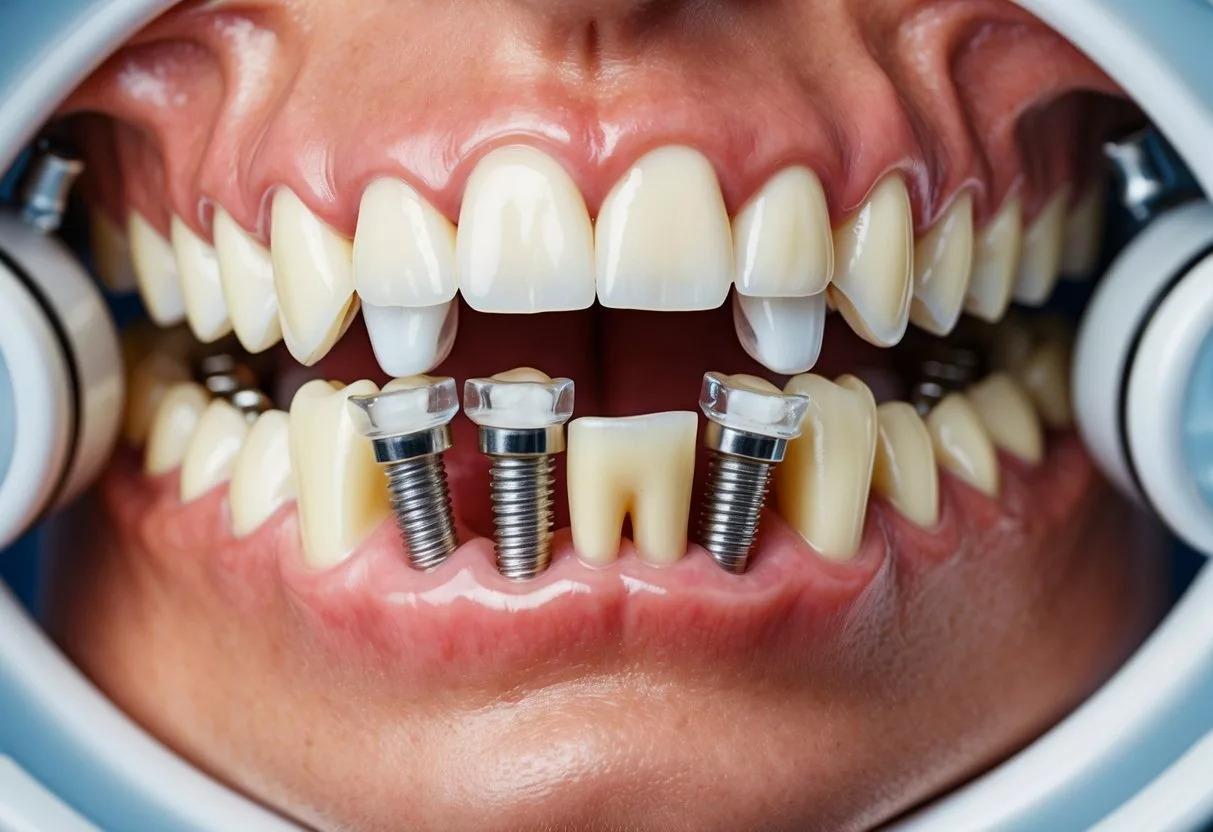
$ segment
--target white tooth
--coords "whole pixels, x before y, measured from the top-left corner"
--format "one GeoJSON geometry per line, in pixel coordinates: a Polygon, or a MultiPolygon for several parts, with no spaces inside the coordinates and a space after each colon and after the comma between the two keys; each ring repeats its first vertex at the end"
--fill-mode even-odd
{"type": "Polygon", "coordinates": [[[289,428],[289,415],[281,411],[272,410],[261,414],[251,428],[238,455],[232,472],[229,499],[233,534],[238,537],[246,537],[258,529],[285,503],[294,497],[295,489],[290,457],[289,428]]]}
{"type": "Polygon", "coordinates": [[[340,390],[329,382],[314,380],[302,386],[292,401],[289,420],[290,458],[297,491],[299,521],[305,562],[314,568],[328,568],[343,562],[391,512],[384,473],[374,458],[371,442],[356,428],[346,402],[353,395],[373,395],[379,390],[373,382],[362,380],[340,390]]]}
{"type": "Polygon", "coordinates": [[[966,396],[985,426],[995,445],[1018,457],[1026,463],[1034,465],[1041,463],[1044,456],[1044,437],[1042,425],[1028,392],[1012,377],[1003,373],[997,373],[974,385],[965,391],[966,396]]]}
{"type": "Polygon", "coordinates": [[[995,446],[978,414],[965,396],[957,393],[946,397],[928,413],[926,422],[932,438],[938,464],[978,490],[990,496],[998,496],[1000,475],[995,446]]]}
{"type": "Polygon", "coordinates": [[[291,354],[299,363],[310,366],[324,357],[348,327],[358,310],[358,301],[354,294],[351,243],[315,216],[294,193],[287,189],[280,189],[273,195],[271,251],[275,284],[284,339],[291,354]]]}
{"type": "Polygon", "coordinates": [[[494,151],[479,161],[466,186],[459,220],[455,257],[459,289],[469,306],[479,311],[498,313],[525,313],[576,310],[592,306],[595,295],[593,228],[581,193],[563,167],[545,154],[526,146],[508,146],[494,151]]]}
{"type": "Polygon", "coordinates": [[[177,467],[181,462],[200,418],[210,401],[210,396],[204,388],[194,383],[179,383],[167,390],[158,406],[149,431],[143,470],[152,477],[165,474],[177,467]]]}
{"type": "Polygon", "coordinates": [[[568,427],[567,476],[572,535],[578,557],[592,566],[605,566],[617,560],[624,517],[631,516],[634,540],[639,556],[649,564],[668,565],[677,562],[686,552],[698,419],[694,412],[670,412],[625,418],[582,418],[574,420],[568,427]]]}
{"type": "Polygon", "coordinates": [[[173,215],[171,225],[171,238],[177,261],[186,307],[187,320],[192,332],[202,343],[210,343],[229,333],[231,328],[219,275],[219,267],[215,250],[198,236],[178,217],[173,215]]]}
{"type": "Polygon", "coordinates": [[[235,334],[244,348],[252,353],[261,352],[278,343],[282,337],[272,261],[269,251],[249,235],[223,210],[216,211],[213,231],[222,285],[235,334]]]}
{"type": "Polygon", "coordinates": [[[733,294],[733,315],[736,333],[743,348],[749,356],[777,374],[790,375],[806,372],[814,366],[820,354],[825,325],[826,311],[825,292],[814,296],[801,298],[759,298],[733,294]]]}
{"type": "Polygon", "coordinates": [[[158,325],[165,327],[181,322],[186,317],[185,302],[176,262],[171,244],[137,211],[131,211],[128,220],[128,237],[131,249],[132,264],[139,288],[141,298],[150,318],[158,325]]]}
{"type": "Polygon", "coordinates": [[[879,430],[872,482],[873,490],[885,498],[905,517],[920,527],[930,529],[937,525],[939,514],[939,500],[938,477],[931,437],[926,425],[912,406],[904,402],[889,402],[877,408],[879,430]]]}
{"type": "Polygon", "coordinates": [[[455,342],[458,328],[459,304],[455,300],[427,307],[381,307],[363,302],[362,311],[373,349],[380,367],[390,376],[406,376],[429,372],[448,357],[455,342]]]}
{"type": "Polygon", "coordinates": [[[995,323],[1003,317],[1009,304],[1022,250],[1022,209],[1020,200],[1016,198],[1008,201],[986,227],[978,232],[975,239],[973,271],[965,303],[965,310],[974,316],[995,323]]]}
{"type": "Polygon", "coordinates": [[[237,455],[248,433],[248,422],[244,415],[224,399],[212,400],[199,419],[181,463],[180,497],[183,504],[193,501],[230,478],[237,455]]]}
{"type": "Polygon", "coordinates": [[[1089,278],[1097,267],[1102,246],[1106,203],[1105,190],[1102,183],[1098,186],[1091,188],[1070,212],[1066,222],[1066,238],[1062,262],[1062,275],[1069,280],[1083,280],[1089,278]]]}
{"type": "Polygon", "coordinates": [[[949,335],[959,319],[968,289],[973,261],[973,229],[971,196],[967,192],[957,199],[948,211],[915,246],[915,293],[911,311],[911,321],[917,326],[936,335],[949,335]]]}
{"type": "Polygon", "coordinates": [[[1040,214],[1031,225],[1024,236],[1022,256],[1013,298],[1019,303],[1034,306],[1044,305],[1050,298],[1059,278],[1065,244],[1066,212],[1069,199],[1069,188],[1061,188],[1045,205],[1040,214]]]}
{"type": "Polygon", "coordinates": [[[380,306],[432,306],[446,303],[454,298],[457,291],[455,267],[455,226],[409,185],[397,179],[386,177],[372,182],[363,193],[353,247],[353,267],[357,292],[364,303],[380,306]]]}
{"type": "Polygon", "coordinates": [[[185,364],[170,354],[152,351],[141,359],[128,371],[126,409],[124,417],[123,436],[133,447],[141,447],[145,442],[160,404],[168,390],[176,384],[189,381],[191,374],[185,364]]]}
{"type": "Polygon", "coordinates": [[[609,193],[600,210],[596,229],[597,295],[604,307],[673,311],[716,309],[725,302],[733,279],[732,235],[727,211],[712,164],[700,152],[680,145],[656,149],[637,161],[609,193]]]}
{"type": "Polygon", "coordinates": [[[136,291],[137,285],[131,259],[130,245],[126,235],[119,225],[113,221],[105,211],[98,207],[92,207],[89,212],[90,222],[90,237],[93,262],[98,275],[105,287],[112,293],[127,293],[136,291]]]}
{"type": "Polygon", "coordinates": [[[830,292],[845,320],[858,335],[878,346],[885,347],[898,344],[907,328],[913,291],[914,245],[912,208],[906,186],[899,175],[893,174],[884,178],[857,212],[834,232],[836,268],[830,292]]]}
{"type": "Polygon", "coordinates": [[[1013,373],[1030,395],[1045,424],[1056,430],[1067,430],[1074,422],[1070,394],[1070,365],[1071,351],[1069,345],[1055,338],[1048,338],[1035,347],[1022,364],[1013,373]]]}
{"type": "Polygon", "coordinates": [[[818,177],[807,168],[796,166],[784,170],[772,177],[741,211],[733,222],[736,291],[743,295],[768,298],[811,296],[824,291],[833,277],[834,255],[830,217],[824,192],[818,177]]]}

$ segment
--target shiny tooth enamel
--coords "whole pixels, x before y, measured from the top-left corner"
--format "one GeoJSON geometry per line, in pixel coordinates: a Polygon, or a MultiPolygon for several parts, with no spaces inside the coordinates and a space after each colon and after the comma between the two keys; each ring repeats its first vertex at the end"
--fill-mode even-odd
{"type": "Polygon", "coordinates": [[[877,407],[878,433],[872,480],[873,491],[887,499],[901,514],[918,526],[927,529],[933,528],[939,521],[939,498],[938,475],[931,436],[926,425],[913,407],[906,402],[888,402],[877,407]]]}
{"type": "Polygon", "coordinates": [[[353,248],[353,270],[356,289],[363,303],[386,307],[434,306],[452,301],[458,289],[455,267],[456,227],[408,184],[395,178],[383,177],[372,182],[362,194],[353,248]]]}
{"type": "Polygon", "coordinates": [[[150,427],[144,459],[144,472],[150,476],[159,476],[167,473],[180,465],[200,418],[211,400],[208,392],[198,384],[188,382],[174,385],[165,392],[157,408],[150,427]]]}
{"type": "Polygon", "coordinates": [[[133,267],[141,298],[150,318],[159,326],[166,327],[181,322],[186,314],[185,302],[175,257],[171,244],[137,211],[131,211],[128,220],[128,236],[133,267]]]}
{"type": "Polygon", "coordinates": [[[180,498],[183,503],[191,502],[230,479],[237,455],[248,433],[249,426],[246,417],[226,400],[217,399],[211,401],[200,417],[182,458],[180,481],[180,498]]]}
{"type": "Polygon", "coordinates": [[[1023,305],[1040,306],[1047,302],[1054,290],[1060,275],[1065,244],[1066,222],[1066,213],[1069,202],[1069,188],[1062,188],[1050,198],[1024,234],[1022,255],[1014,292],[1014,300],[1023,305]]]}
{"type": "Polygon", "coordinates": [[[733,281],[732,233],[727,211],[712,164],[700,152],[680,145],[656,149],[637,161],[608,194],[600,210],[595,231],[597,296],[604,307],[673,311],[709,310],[723,305],[733,281]]]}
{"type": "Polygon", "coordinates": [[[215,249],[205,242],[180,217],[172,216],[171,239],[177,262],[185,303],[187,321],[191,330],[201,343],[210,343],[231,332],[231,325],[220,279],[218,262],[215,249]]]}
{"type": "Polygon", "coordinates": [[[1017,197],[1007,201],[995,216],[975,236],[973,256],[973,269],[964,306],[966,312],[989,322],[997,322],[1005,313],[1010,302],[1022,250],[1022,204],[1017,197]]]}
{"type": "Polygon", "coordinates": [[[373,382],[362,380],[341,389],[326,381],[314,380],[302,386],[295,395],[290,408],[289,425],[290,460],[297,492],[299,524],[305,562],[315,568],[329,568],[343,562],[391,512],[383,469],[375,461],[371,444],[353,422],[346,400],[355,395],[372,395],[380,391],[373,382]]]}
{"type": "Polygon", "coordinates": [[[1068,344],[1056,338],[1047,338],[1035,346],[1013,374],[1028,392],[1044,423],[1054,430],[1067,430],[1074,422],[1070,394],[1070,348],[1068,344]]]}
{"type": "Polygon", "coordinates": [[[745,206],[733,221],[733,240],[735,260],[735,283],[738,294],[766,298],[803,297],[823,293],[833,276],[834,254],[829,212],[823,188],[817,176],[806,168],[796,165],[774,175],[745,206]]]}
{"type": "Polygon", "coordinates": [[[579,418],[568,425],[567,476],[572,536],[579,559],[592,566],[603,567],[617,560],[625,515],[631,517],[634,541],[640,558],[653,565],[671,565],[685,555],[695,457],[698,416],[692,412],[667,412],[626,418],[579,418]]]}
{"type": "Polygon", "coordinates": [[[814,296],[799,298],[759,298],[733,294],[733,315],[736,333],[745,352],[774,373],[788,375],[806,372],[814,366],[820,354],[824,334],[826,313],[825,292],[814,296]]]}
{"type": "Polygon", "coordinates": [[[364,302],[362,312],[378,365],[390,376],[406,376],[429,372],[448,357],[454,345],[458,330],[459,310],[458,300],[427,307],[379,307],[364,302]]]}
{"type": "Polygon", "coordinates": [[[931,435],[937,463],[976,489],[990,496],[998,496],[1000,473],[994,444],[979,415],[964,395],[957,393],[945,397],[927,416],[927,425],[931,435]]]}
{"type": "Polygon", "coordinates": [[[260,415],[250,429],[236,458],[232,472],[229,493],[230,516],[233,534],[238,537],[246,537],[256,531],[284,504],[295,497],[295,487],[290,455],[290,420],[287,413],[272,409],[260,415]]]}
{"type": "Polygon", "coordinates": [[[92,207],[89,212],[89,226],[92,258],[98,276],[108,291],[116,293],[129,293],[138,289],[131,257],[130,244],[126,234],[118,224],[100,207],[92,207]]]}
{"type": "Polygon", "coordinates": [[[594,232],[586,205],[576,184],[561,165],[542,152],[526,146],[507,146],[491,152],[478,163],[466,185],[459,220],[455,260],[460,292],[470,307],[479,311],[497,313],[526,313],[577,310],[592,306],[595,294],[594,232]]]}
{"type": "Polygon", "coordinates": [[[887,347],[899,343],[907,328],[913,293],[914,245],[912,208],[906,186],[898,174],[890,174],[878,183],[866,201],[833,235],[836,262],[834,276],[829,291],[843,317],[856,333],[876,346],[887,347]]]}
{"type": "Polygon", "coordinates": [[[159,406],[168,390],[175,385],[190,380],[191,374],[183,362],[168,353],[151,352],[138,360],[128,369],[126,403],[123,426],[123,435],[127,442],[136,448],[142,446],[146,441],[159,406]]]}
{"type": "Polygon", "coordinates": [[[1044,434],[1040,419],[1029,395],[1020,383],[1005,373],[997,373],[966,389],[965,395],[982,421],[995,445],[1030,464],[1039,464],[1044,458],[1044,434]]]}
{"type": "Polygon", "coordinates": [[[351,243],[315,216],[294,193],[287,189],[279,189],[274,195],[272,209],[271,252],[275,285],[284,339],[291,354],[299,363],[310,366],[327,354],[357,313],[358,301],[354,293],[351,243]]]}
{"type": "Polygon", "coordinates": [[[801,375],[789,380],[784,391],[808,395],[811,401],[800,438],[790,442],[785,460],[775,471],[776,504],[783,519],[822,556],[831,560],[845,561],[856,555],[861,540],[873,470],[878,428],[876,403],[869,389],[855,377],[845,375],[835,383],[816,375],[801,375]]]}
{"type": "Polygon", "coordinates": [[[1106,204],[1106,193],[1102,185],[1092,188],[1072,207],[1066,220],[1066,236],[1061,269],[1064,278],[1070,280],[1084,280],[1092,276],[1098,264],[1102,246],[1106,204]]]}
{"type": "Polygon", "coordinates": [[[216,211],[213,234],[223,292],[234,331],[242,346],[251,353],[262,352],[279,342],[282,338],[277,295],[275,290],[273,266],[270,252],[241,228],[221,207],[216,211]]]}
{"type": "Polygon", "coordinates": [[[973,217],[971,195],[964,192],[916,245],[914,292],[910,316],[913,323],[923,330],[942,336],[951,333],[959,319],[967,293],[973,264],[973,217]]]}

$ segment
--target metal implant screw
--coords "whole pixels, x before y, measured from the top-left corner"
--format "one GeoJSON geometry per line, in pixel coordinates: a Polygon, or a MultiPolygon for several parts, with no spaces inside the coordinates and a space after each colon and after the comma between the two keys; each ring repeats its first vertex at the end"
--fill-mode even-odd
{"type": "Polygon", "coordinates": [[[57,231],[66,212],[71,189],[84,168],[83,162],[73,150],[44,139],[37,143],[35,156],[22,182],[20,195],[22,220],[44,233],[57,231]]]}

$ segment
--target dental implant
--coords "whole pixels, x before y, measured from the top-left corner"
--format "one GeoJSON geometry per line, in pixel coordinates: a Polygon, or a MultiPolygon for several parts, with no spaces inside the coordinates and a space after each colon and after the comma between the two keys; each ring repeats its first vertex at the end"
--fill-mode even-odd
{"type": "Polygon", "coordinates": [[[83,162],[75,152],[48,139],[42,139],[37,143],[34,157],[20,187],[21,216],[24,221],[41,232],[48,234],[58,230],[66,212],[71,189],[84,168],[83,162]]]}
{"type": "Polygon", "coordinates": [[[455,380],[448,377],[415,376],[390,382],[376,395],[350,397],[349,406],[357,425],[371,441],[376,461],[384,466],[391,504],[412,568],[428,572],[440,565],[456,550],[457,542],[443,453],[452,446],[450,423],[459,408],[455,380]]]}
{"type": "Polygon", "coordinates": [[[927,354],[918,362],[916,379],[910,393],[910,402],[919,414],[924,417],[949,394],[963,391],[982,377],[984,370],[981,354],[975,349],[966,345],[943,342],[937,342],[927,354]]]}
{"type": "Polygon", "coordinates": [[[799,437],[809,404],[808,396],[784,393],[764,379],[743,375],[727,376],[711,372],[704,375],[699,404],[708,421],[703,443],[711,452],[704,499],[696,539],[727,572],[741,575],[748,567],[750,554],[758,535],[762,512],[775,466],[783,461],[789,441],[799,437]]]}
{"type": "Polygon", "coordinates": [[[554,521],[555,455],[566,450],[565,424],[572,415],[574,403],[574,382],[566,378],[552,379],[538,370],[523,368],[485,378],[467,380],[464,391],[464,408],[469,418],[479,426],[479,450],[490,457],[491,496],[494,520],[496,561],[499,573],[513,580],[528,580],[544,572],[550,564],[554,521]]]}

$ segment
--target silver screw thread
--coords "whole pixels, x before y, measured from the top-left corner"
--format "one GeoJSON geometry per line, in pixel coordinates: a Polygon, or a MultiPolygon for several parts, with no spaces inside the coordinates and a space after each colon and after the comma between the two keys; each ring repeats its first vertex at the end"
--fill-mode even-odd
{"type": "Polygon", "coordinates": [[[741,574],[747,570],[750,552],[755,542],[774,467],[773,463],[713,451],[710,457],[704,498],[700,515],[697,540],[727,572],[741,574]]]}
{"type": "Polygon", "coordinates": [[[545,571],[550,563],[552,532],[554,524],[555,460],[551,454],[530,456],[492,456],[490,472],[491,482],[491,498],[494,518],[496,559],[499,572],[506,577],[515,580],[527,580],[545,571]]]}
{"type": "Polygon", "coordinates": [[[412,566],[420,570],[430,570],[444,562],[456,549],[457,543],[445,466],[440,454],[430,454],[385,465],[391,505],[412,566]]]}

